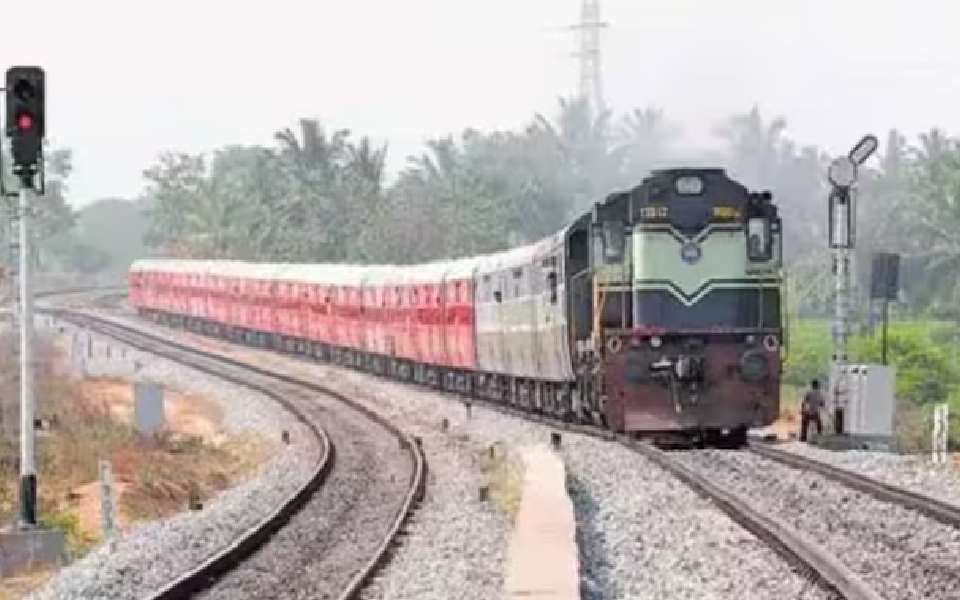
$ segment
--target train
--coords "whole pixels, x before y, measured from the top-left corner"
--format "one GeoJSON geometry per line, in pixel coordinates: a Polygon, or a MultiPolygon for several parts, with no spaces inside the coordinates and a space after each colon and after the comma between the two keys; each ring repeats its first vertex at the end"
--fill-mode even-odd
{"type": "Polygon", "coordinates": [[[539,241],[492,254],[411,265],[301,264],[156,258],[134,261],[129,271],[129,302],[145,318],[238,342],[288,352],[574,421],[593,423],[620,432],[667,441],[674,439],[741,445],[749,428],[770,425],[778,416],[785,344],[782,317],[782,222],[770,191],[752,192],[718,168],[678,168],[654,171],[634,188],[610,194],[556,233],[539,241]]]}

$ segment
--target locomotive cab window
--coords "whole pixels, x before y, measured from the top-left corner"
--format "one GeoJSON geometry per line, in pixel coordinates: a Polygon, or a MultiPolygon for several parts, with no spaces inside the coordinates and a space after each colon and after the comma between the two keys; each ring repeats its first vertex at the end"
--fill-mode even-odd
{"type": "Polygon", "coordinates": [[[770,220],[765,217],[750,217],[747,222],[746,234],[747,240],[747,250],[748,258],[752,261],[758,262],[771,260],[772,256],[773,244],[771,226],[770,220]]]}
{"type": "Polygon", "coordinates": [[[625,242],[625,237],[623,225],[619,222],[615,221],[603,221],[601,230],[603,263],[608,264],[613,264],[622,262],[624,256],[625,242]]]}

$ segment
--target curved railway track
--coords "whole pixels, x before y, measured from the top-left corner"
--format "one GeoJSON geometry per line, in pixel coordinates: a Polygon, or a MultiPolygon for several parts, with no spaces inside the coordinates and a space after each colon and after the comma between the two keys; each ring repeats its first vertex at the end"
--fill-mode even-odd
{"type": "MultiPolygon", "coordinates": [[[[597,427],[564,422],[552,417],[528,413],[518,408],[474,397],[479,402],[493,409],[560,429],[622,444],[644,456],[685,483],[699,494],[710,499],[716,506],[782,555],[822,587],[847,600],[874,600],[882,597],[856,572],[825,547],[785,522],[755,507],[754,503],[731,491],[711,477],[685,465],[669,453],[626,436],[615,434],[597,427]]],[[[881,501],[898,505],[954,527],[960,527],[960,508],[814,460],[763,446],[754,446],[750,448],[754,453],[798,469],[813,471],[881,501]]]]}
{"type": "MultiPolygon", "coordinates": [[[[87,313],[65,308],[38,307],[37,311],[140,350],[255,390],[277,401],[293,414],[322,440],[324,451],[314,474],[267,517],[224,548],[150,597],[157,600],[188,597],[202,593],[207,596],[261,595],[278,598],[277,588],[255,590],[267,564],[304,569],[311,549],[307,544],[316,542],[319,556],[325,556],[324,568],[330,568],[328,557],[336,552],[336,544],[361,545],[354,530],[385,520],[367,517],[367,522],[350,523],[351,514],[363,512],[357,503],[364,502],[398,506],[386,519],[382,535],[372,543],[368,534],[366,546],[375,546],[359,560],[354,556],[341,571],[341,580],[331,589],[322,591],[324,596],[345,600],[357,597],[365,585],[388,560],[391,547],[396,542],[404,524],[425,492],[427,466],[419,441],[405,434],[384,418],[344,395],[320,385],[166,339],[133,327],[87,313]],[[332,422],[331,410],[313,406],[318,394],[346,406],[359,417],[374,423],[394,437],[393,454],[398,446],[409,459],[409,476],[406,482],[397,484],[404,492],[398,502],[391,502],[385,491],[389,486],[379,488],[372,482],[363,481],[367,473],[359,472],[349,476],[358,493],[353,497],[338,497],[340,510],[335,519],[319,521],[331,531],[321,533],[305,532],[283,536],[315,504],[321,504],[327,497],[348,495],[337,489],[330,489],[345,453],[335,453],[335,447],[348,448],[358,443],[347,434],[336,433],[316,424],[320,420],[332,422]],[[298,554],[294,557],[261,559],[273,551],[298,554]],[[242,573],[247,563],[251,563],[248,575],[242,573]],[[338,435],[344,437],[336,443],[332,440],[338,435]]],[[[377,457],[372,454],[366,457],[366,467],[373,473],[377,457]]],[[[60,291],[64,294],[91,293],[92,289],[60,291]]],[[[290,586],[289,573],[275,579],[290,586]]],[[[388,476],[392,486],[395,475],[388,476]]],[[[43,294],[49,298],[56,292],[43,294]]]]}

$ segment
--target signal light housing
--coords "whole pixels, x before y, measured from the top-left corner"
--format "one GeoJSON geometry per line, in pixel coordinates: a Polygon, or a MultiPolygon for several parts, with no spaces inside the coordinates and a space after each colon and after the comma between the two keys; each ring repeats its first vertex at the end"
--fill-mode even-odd
{"type": "Polygon", "coordinates": [[[43,69],[35,66],[20,66],[7,69],[5,82],[6,96],[6,109],[5,134],[10,137],[14,163],[18,166],[33,166],[39,162],[45,130],[45,82],[43,69]]]}

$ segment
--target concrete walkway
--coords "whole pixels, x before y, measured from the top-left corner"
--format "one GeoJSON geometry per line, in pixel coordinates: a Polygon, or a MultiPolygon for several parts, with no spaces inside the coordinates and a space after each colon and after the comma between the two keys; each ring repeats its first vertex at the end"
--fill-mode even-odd
{"type": "Polygon", "coordinates": [[[572,503],[567,495],[564,464],[559,455],[544,445],[522,449],[522,455],[525,465],[523,495],[509,544],[507,570],[505,580],[505,598],[545,598],[561,600],[579,600],[579,568],[575,532],[575,521],[572,503]]]}

